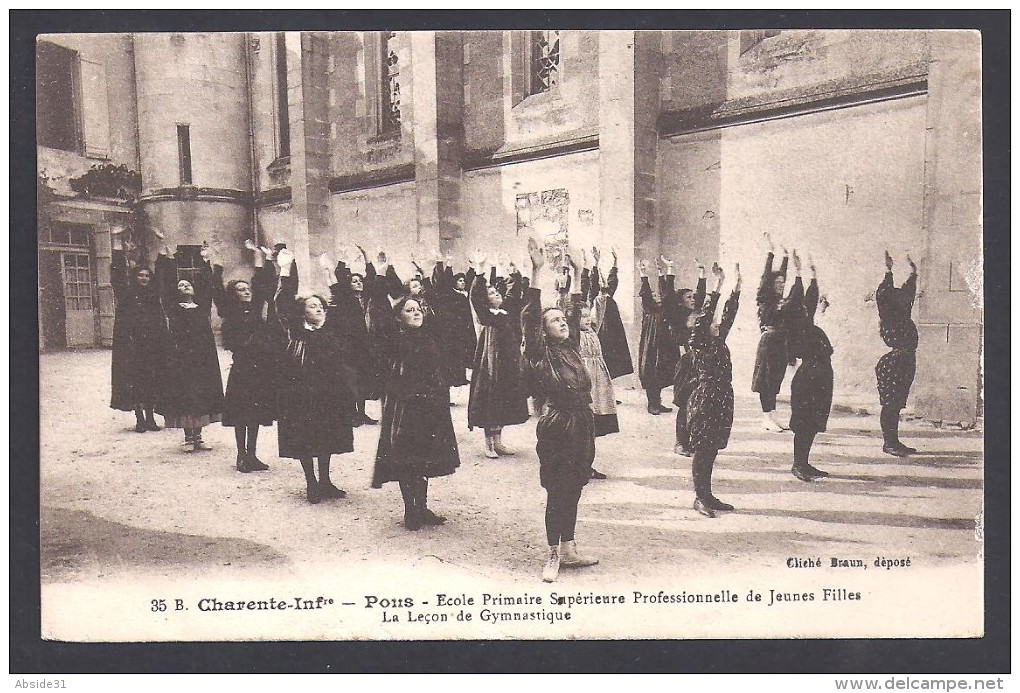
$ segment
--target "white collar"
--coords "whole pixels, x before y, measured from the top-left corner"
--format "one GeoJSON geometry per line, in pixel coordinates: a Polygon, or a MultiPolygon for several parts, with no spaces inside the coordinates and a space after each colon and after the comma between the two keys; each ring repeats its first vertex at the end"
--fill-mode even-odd
{"type": "Polygon", "coordinates": [[[179,305],[181,308],[190,309],[196,308],[198,307],[197,303],[192,302],[188,303],[180,302],[179,305]]]}
{"type": "Polygon", "coordinates": [[[324,326],[325,322],[319,325],[313,325],[307,322],[308,321],[303,321],[303,327],[308,331],[312,332],[316,331],[320,329],[324,326]]]}
{"type": "Polygon", "coordinates": [[[501,308],[493,308],[489,308],[491,314],[496,315],[508,315],[507,311],[501,308]]]}

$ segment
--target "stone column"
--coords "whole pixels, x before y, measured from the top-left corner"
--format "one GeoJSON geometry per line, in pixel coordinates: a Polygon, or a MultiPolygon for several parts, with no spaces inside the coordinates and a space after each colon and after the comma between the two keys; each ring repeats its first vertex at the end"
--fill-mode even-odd
{"type": "Polygon", "coordinates": [[[461,175],[461,157],[463,138],[463,38],[461,32],[412,32],[410,36],[412,59],[412,119],[415,153],[415,183],[418,226],[416,240],[422,250],[438,246],[445,253],[461,232],[460,203],[461,175]]]}
{"type": "Polygon", "coordinates": [[[328,35],[321,32],[288,32],[286,38],[288,57],[288,110],[290,118],[291,148],[291,198],[293,214],[293,236],[289,245],[296,256],[300,272],[301,290],[322,290],[326,284],[317,258],[323,253],[332,253],[333,243],[330,231],[329,196],[329,147],[327,63],[328,59],[328,35]]]}
{"type": "MultiPolygon", "coordinates": [[[[930,54],[925,151],[923,224],[926,247],[918,250],[919,296],[915,310],[920,336],[917,371],[912,398],[914,410],[928,418],[954,422],[971,422],[979,415],[983,314],[982,236],[981,45],[978,31],[933,31],[929,32],[930,54]]],[[[906,279],[905,259],[896,258],[896,280],[906,279]]]]}
{"type": "Polygon", "coordinates": [[[639,279],[636,269],[636,257],[653,258],[660,251],[655,222],[657,120],[659,109],[660,32],[609,31],[601,33],[599,39],[599,97],[600,215],[604,248],[615,244],[619,254],[620,289],[616,296],[636,363],[641,311],[637,298],[639,279]]]}

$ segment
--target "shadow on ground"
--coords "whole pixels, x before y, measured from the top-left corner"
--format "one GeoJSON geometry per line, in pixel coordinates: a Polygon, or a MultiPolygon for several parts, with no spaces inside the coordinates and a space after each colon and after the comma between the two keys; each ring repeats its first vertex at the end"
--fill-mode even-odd
{"type": "Polygon", "coordinates": [[[249,567],[253,565],[282,564],[288,561],[285,556],[270,547],[243,539],[192,535],[143,529],[107,520],[84,511],[43,506],[41,510],[41,577],[43,581],[52,581],[74,574],[91,565],[108,565],[112,561],[126,568],[160,568],[173,569],[182,567],[215,566],[249,567]]]}

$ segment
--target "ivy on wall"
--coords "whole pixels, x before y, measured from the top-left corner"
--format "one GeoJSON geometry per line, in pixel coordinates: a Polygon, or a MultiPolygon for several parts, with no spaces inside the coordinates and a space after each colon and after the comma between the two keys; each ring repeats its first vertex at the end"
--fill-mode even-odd
{"type": "Polygon", "coordinates": [[[141,193],[141,174],[122,165],[107,164],[95,164],[84,174],[76,178],[70,178],[68,182],[74,192],[87,197],[97,197],[117,199],[128,201],[134,200],[141,193]]]}

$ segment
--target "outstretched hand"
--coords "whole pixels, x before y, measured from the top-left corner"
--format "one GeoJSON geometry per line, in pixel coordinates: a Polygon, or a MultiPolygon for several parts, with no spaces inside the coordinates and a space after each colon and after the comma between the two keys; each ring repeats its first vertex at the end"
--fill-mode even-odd
{"type": "Polygon", "coordinates": [[[546,261],[544,249],[534,238],[529,236],[528,239],[528,253],[530,257],[533,271],[533,273],[541,268],[545,265],[546,261]]]}
{"type": "Polygon", "coordinates": [[[801,259],[795,248],[792,253],[792,261],[796,272],[799,274],[801,270],[802,266],[801,259]]]}
{"type": "Polygon", "coordinates": [[[770,253],[774,254],[775,248],[774,244],[772,240],[771,235],[767,230],[763,235],[766,244],[770,253]]]}
{"type": "Polygon", "coordinates": [[[291,266],[295,261],[295,256],[293,252],[286,248],[283,248],[278,251],[276,258],[277,263],[281,268],[291,266]]]}
{"type": "Polygon", "coordinates": [[[893,259],[888,250],[885,250],[885,265],[888,271],[891,271],[893,268],[893,259]]]}
{"type": "Polygon", "coordinates": [[[643,259],[639,259],[638,264],[639,275],[643,277],[647,276],[647,272],[648,268],[646,261],[643,259]]]}
{"type": "Polygon", "coordinates": [[[735,273],[736,277],[734,289],[736,293],[740,293],[742,282],[742,277],[739,263],[736,263],[735,268],[735,273]]]}
{"type": "Polygon", "coordinates": [[[909,265],[913,274],[917,274],[917,266],[908,254],[906,258],[909,265]]]}

